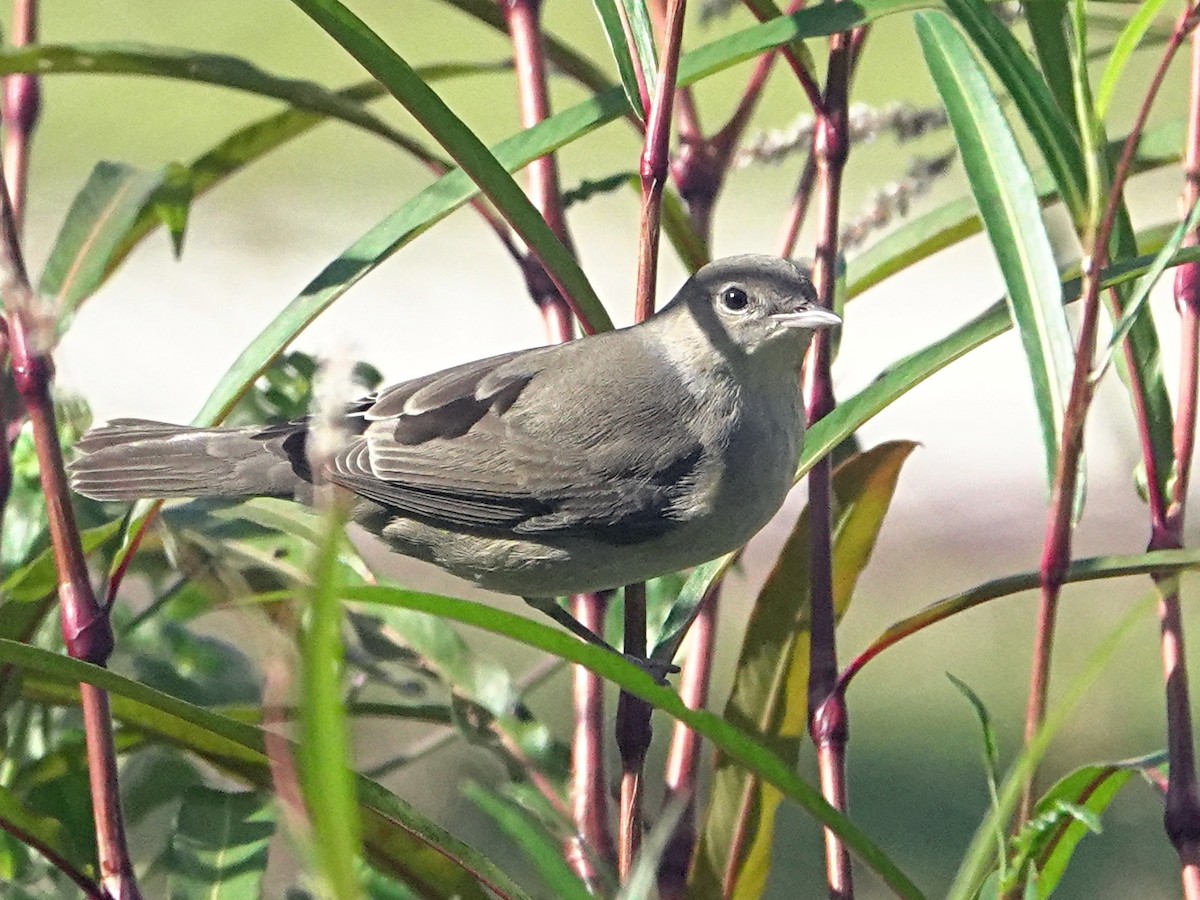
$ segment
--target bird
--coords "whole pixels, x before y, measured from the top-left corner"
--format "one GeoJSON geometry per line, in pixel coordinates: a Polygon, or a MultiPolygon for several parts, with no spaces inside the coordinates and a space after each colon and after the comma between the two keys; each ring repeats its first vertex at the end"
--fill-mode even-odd
{"type": "Polygon", "coordinates": [[[797,468],[806,425],[799,374],[813,331],[838,325],[841,318],[821,306],[806,271],[789,259],[739,254],[698,268],[668,304],[639,324],[554,345],[505,353],[395,384],[347,405],[341,418],[345,441],[313,471],[309,445],[314,419],[239,428],[181,426],[138,419],[115,419],[80,438],[69,470],[75,492],[97,500],[282,497],[312,504],[315,482],[327,481],[351,494],[351,517],[400,554],[427,561],[486,589],[522,597],[583,639],[619,653],[556,603],[559,596],[605,590],[689,568],[740,548],[781,508],[797,468]]]}

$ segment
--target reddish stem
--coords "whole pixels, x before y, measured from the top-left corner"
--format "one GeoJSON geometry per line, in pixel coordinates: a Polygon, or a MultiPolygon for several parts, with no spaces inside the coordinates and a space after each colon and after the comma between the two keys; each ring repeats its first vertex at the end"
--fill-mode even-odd
{"type": "MultiPolygon", "coordinates": [[[[819,112],[825,100],[822,96],[820,87],[816,82],[811,72],[806,68],[802,59],[791,45],[783,45],[779,49],[798,80],[808,99],[810,105],[814,112],[819,112]]],[[[767,21],[771,17],[766,14],[765,8],[759,4],[747,2],[746,5],[753,15],[761,22],[767,21]]],[[[787,10],[789,15],[803,4],[799,4],[787,10]]]]}
{"type": "MultiPolygon", "coordinates": [[[[1025,723],[1025,741],[1031,742],[1044,721],[1058,601],[1073,549],[1071,519],[1084,436],[1084,426],[1094,389],[1090,375],[1098,325],[1100,274],[1108,260],[1109,242],[1138,143],[1151,107],[1177,50],[1195,25],[1194,13],[1190,11],[1182,16],[1173,32],[1125,142],[1103,213],[1085,251],[1081,296],[1083,311],[1076,350],[1075,364],[1065,412],[1040,565],[1042,587],[1025,723]]],[[[1025,821],[1033,810],[1035,773],[1031,773],[1024,790],[1017,822],[1025,821]]],[[[1148,485],[1151,495],[1158,491],[1156,480],[1148,485]]]]}
{"type": "MultiPolygon", "coordinates": [[[[603,760],[604,732],[603,680],[584,667],[574,667],[575,732],[573,740],[571,813],[578,832],[565,849],[567,861],[584,882],[594,886],[600,881],[593,860],[616,860],[608,819],[608,799],[603,760]]],[[[522,123],[527,129],[546,119],[550,113],[540,15],[540,0],[500,0],[512,40],[522,123]]],[[[535,256],[527,255],[520,259],[530,293],[542,314],[548,341],[553,343],[570,341],[574,334],[571,310],[535,256]]],[[[573,249],[563,207],[560,182],[554,155],[545,155],[528,166],[530,198],[554,232],[568,249],[573,249]]],[[[602,633],[606,599],[597,593],[573,597],[573,613],[580,622],[595,633],[602,633]]]]}
{"type": "MultiPolygon", "coordinates": [[[[1180,860],[1184,896],[1192,900],[1200,897],[1200,787],[1197,782],[1179,577],[1165,576],[1155,580],[1160,590],[1159,608],[1161,652],[1164,671],[1167,739],[1170,764],[1164,800],[1164,826],[1180,860]]],[[[1161,527],[1153,527],[1150,549],[1181,548],[1197,421],[1200,342],[1200,267],[1191,262],[1177,269],[1174,283],[1176,307],[1180,317],[1181,341],[1178,400],[1173,435],[1175,474],[1161,527]]],[[[1186,211],[1200,201],[1200,37],[1193,32],[1190,109],[1185,159],[1185,183],[1183,196],[1186,211]]],[[[1187,246],[1200,245],[1200,235],[1194,232],[1184,237],[1187,246]]]]}
{"type": "MultiPolygon", "coordinates": [[[[823,795],[829,803],[844,812],[846,806],[844,751],[848,733],[848,715],[842,694],[837,690],[836,618],[833,603],[832,566],[832,504],[831,463],[827,456],[815,465],[809,474],[809,505],[811,548],[811,613],[809,691],[809,728],[815,745],[823,795]]],[[[820,223],[813,275],[820,302],[828,309],[833,306],[836,283],[840,200],[844,169],[850,150],[848,127],[848,93],[852,66],[853,38],[849,32],[831,35],[828,73],[824,98],[815,123],[814,152],[819,189],[820,223]]],[[[835,405],[831,373],[832,347],[828,333],[818,332],[813,342],[806,369],[808,416],[810,425],[831,412],[835,405]]],[[[828,892],[831,898],[852,898],[853,888],[848,851],[834,832],[825,829],[828,892]]]]}
{"type": "MultiPolygon", "coordinates": [[[[684,804],[679,822],[661,859],[658,872],[659,893],[663,900],[681,899],[687,896],[687,879],[691,861],[697,842],[695,815],[696,774],[698,770],[701,741],[696,732],[676,721],[666,765],[664,810],[676,803],[684,804]]],[[[688,633],[684,650],[686,660],[680,676],[679,697],[688,709],[702,709],[707,703],[712,673],[713,655],[719,611],[719,585],[715,585],[704,598],[688,633]]]]}
{"type": "MultiPolygon", "coordinates": [[[[22,73],[6,76],[3,80],[4,167],[7,174],[14,219],[18,234],[22,233],[27,185],[29,143],[40,112],[40,88],[36,75],[22,73]]],[[[38,8],[36,0],[14,0],[11,42],[13,46],[20,47],[36,42],[38,27],[38,8]]]]}
{"type": "MultiPolygon", "coordinates": [[[[616,740],[622,767],[617,842],[618,871],[623,884],[628,879],[640,848],[643,829],[643,768],[652,737],[651,707],[639,698],[623,690],[619,696],[615,726],[616,740]]],[[[646,599],[644,582],[626,585],[624,590],[625,616],[624,650],[626,654],[642,657],[646,656],[646,599]]]]}
{"type": "MultiPolygon", "coordinates": [[[[604,766],[604,703],[603,680],[580,665],[573,669],[575,726],[572,747],[572,817],[578,833],[568,850],[568,860],[576,872],[593,890],[600,880],[593,864],[594,857],[610,863],[617,859],[609,824],[608,791],[604,766]]],[[[572,614],[582,624],[597,634],[603,634],[607,597],[599,593],[573,596],[572,614]]]]}
{"type": "MultiPolygon", "coordinates": [[[[0,294],[4,299],[14,381],[31,421],[59,586],[60,616],[64,640],[71,657],[104,666],[113,648],[113,632],[106,611],[98,605],[89,578],[71,503],[50,391],[52,362],[44,350],[52,327],[39,308],[27,276],[7,185],[0,165],[0,294]]],[[[115,898],[140,898],[126,841],[119,795],[114,737],[107,693],[86,683],[80,685],[90,784],[102,886],[115,898]]]]}
{"type": "MultiPolygon", "coordinates": [[[[654,311],[662,192],[669,168],[669,138],[686,0],[671,0],[667,15],[666,44],[661,55],[655,95],[648,115],[645,140],[640,162],[642,200],[635,310],[635,322],[645,321],[654,311]]],[[[643,768],[651,737],[651,707],[633,695],[621,691],[618,703],[616,736],[622,767],[618,843],[618,866],[622,880],[628,879],[640,845],[643,819],[643,768]]],[[[646,657],[646,605],[644,584],[633,584],[625,587],[625,653],[637,657],[646,657]]]]}
{"type": "Polygon", "coordinates": [[[640,173],[642,188],[641,222],[636,293],[635,321],[640,322],[652,315],[655,307],[655,284],[661,216],[661,198],[669,167],[669,143],[675,81],[681,46],[685,0],[671,0],[668,16],[667,43],[660,62],[657,90],[648,118],[645,141],[640,161],[640,173]]]}
{"type": "MultiPolygon", "coordinates": [[[[807,216],[817,175],[816,146],[818,134],[814,131],[814,147],[807,158],[793,193],[793,201],[786,218],[780,243],[781,247],[779,255],[788,259],[794,255],[800,233],[807,216]]],[[[864,26],[857,29],[852,33],[850,51],[850,78],[852,78],[860,58],[863,45],[870,31],[870,26],[864,26]]]]}
{"type": "Polygon", "coordinates": [[[97,884],[65,858],[43,843],[35,836],[23,830],[0,816],[0,829],[10,834],[18,841],[34,849],[70,880],[91,900],[108,900],[106,893],[97,884]]]}

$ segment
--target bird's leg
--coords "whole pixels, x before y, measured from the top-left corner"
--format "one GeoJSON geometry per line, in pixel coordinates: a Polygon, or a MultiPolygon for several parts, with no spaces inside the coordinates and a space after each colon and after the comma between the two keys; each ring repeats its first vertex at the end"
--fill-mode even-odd
{"type": "Polygon", "coordinates": [[[525,601],[531,606],[545,614],[586,642],[609,651],[635,664],[660,684],[666,684],[666,676],[679,671],[679,667],[671,663],[633,655],[622,652],[572,616],[552,598],[533,598],[525,597],[525,601]]]}

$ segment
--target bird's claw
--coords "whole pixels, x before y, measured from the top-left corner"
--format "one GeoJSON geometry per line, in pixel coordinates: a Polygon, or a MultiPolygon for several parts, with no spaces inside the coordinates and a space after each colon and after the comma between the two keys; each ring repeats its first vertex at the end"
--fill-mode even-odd
{"type": "Polygon", "coordinates": [[[621,653],[622,657],[637,666],[645,672],[659,685],[667,685],[667,676],[680,672],[680,667],[668,661],[634,655],[629,653],[621,653]]]}

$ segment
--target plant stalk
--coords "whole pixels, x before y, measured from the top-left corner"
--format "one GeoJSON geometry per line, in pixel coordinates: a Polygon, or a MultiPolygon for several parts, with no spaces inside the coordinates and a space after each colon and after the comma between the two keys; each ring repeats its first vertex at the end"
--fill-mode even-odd
{"type": "MultiPolygon", "coordinates": [[[[815,465],[809,474],[809,505],[811,548],[811,603],[810,664],[808,690],[810,734],[816,747],[822,793],[827,801],[843,812],[846,808],[844,749],[848,736],[848,717],[843,696],[837,689],[836,619],[833,602],[832,563],[832,464],[827,456],[815,465]]],[[[814,147],[820,221],[813,273],[820,304],[832,310],[836,286],[840,202],[844,170],[850,151],[848,125],[848,97],[854,46],[852,33],[843,32],[831,36],[827,81],[821,106],[816,112],[814,147]]],[[[807,413],[810,426],[831,412],[835,406],[831,372],[832,346],[829,334],[819,331],[812,342],[806,370],[807,413]]],[[[828,896],[845,900],[854,897],[848,850],[831,830],[825,829],[828,896]]]]}
{"type": "MultiPolygon", "coordinates": [[[[669,170],[669,144],[673,102],[682,37],[686,0],[671,0],[666,19],[666,43],[661,55],[656,89],[647,118],[646,136],[640,161],[642,198],[635,308],[635,322],[642,322],[654,312],[662,193],[669,170]]],[[[649,704],[622,691],[618,701],[616,736],[622,767],[618,832],[618,871],[623,882],[629,877],[640,845],[643,826],[643,768],[652,735],[649,704]]],[[[637,657],[646,657],[646,608],[645,585],[638,583],[625,587],[625,653],[637,657]]]]}
{"type": "MultiPolygon", "coordinates": [[[[608,818],[608,798],[604,767],[604,726],[603,679],[582,666],[573,667],[573,700],[575,719],[572,753],[571,814],[577,831],[564,848],[565,858],[579,877],[593,889],[601,882],[593,861],[597,859],[611,861],[616,859],[608,818]]],[[[528,129],[550,116],[550,108],[540,13],[542,0],[499,0],[506,19],[514,51],[514,62],[522,125],[528,129]]],[[[567,342],[574,337],[574,324],[570,308],[535,256],[526,253],[520,261],[530,293],[541,313],[549,343],[567,342]]],[[[546,154],[528,166],[530,199],[563,244],[574,252],[566,220],[555,156],[546,154]]],[[[606,599],[595,593],[572,597],[573,615],[595,633],[602,634],[606,599]]]]}
{"type": "MultiPolygon", "coordinates": [[[[1164,828],[1180,860],[1183,895],[1190,900],[1200,899],[1200,790],[1198,786],[1179,577],[1166,575],[1154,579],[1159,592],[1160,645],[1164,674],[1167,738],[1170,765],[1164,799],[1164,828]]],[[[1150,549],[1181,549],[1184,542],[1184,524],[1197,421],[1200,344],[1200,265],[1189,263],[1177,268],[1174,281],[1175,301],[1180,320],[1180,360],[1178,397],[1173,435],[1174,476],[1165,515],[1161,522],[1153,521],[1150,549]]],[[[1183,195],[1185,214],[1200,201],[1200,36],[1193,31],[1188,131],[1185,152],[1185,181],[1183,195]]],[[[1185,246],[1200,245],[1200,234],[1193,232],[1185,236],[1185,246]]]]}
{"type": "MultiPolygon", "coordinates": [[[[687,880],[692,858],[697,844],[695,799],[701,742],[698,735],[678,721],[674,727],[665,772],[666,789],[662,809],[667,810],[677,804],[683,806],[679,819],[660,861],[658,871],[658,887],[661,900],[684,900],[687,895],[687,880]]],[[[716,582],[703,599],[686,637],[684,647],[685,661],[680,676],[679,697],[689,709],[701,709],[706,705],[711,681],[714,649],[719,608],[720,582],[716,582]]]]}
{"type": "MultiPolygon", "coordinates": [[[[0,293],[5,303],[5,324],[10,345],[14,380],[31,422],[58,577],[61,629],[70,656],[103,667],[113,649],[113,633],[107,609],[98,605],[91,585],[71,504],[50,390],[53,364],[47,352],[54,325],[35,297],[27,275],[6,179],[0,164],[0,293]]],[[[116,900],[135,900],[140,897],[127,844],[120,803],[114,737],[107,693],[85,682],[80,686],[93,812],[96,827],[101,886],[116,900]]]]}
{"type": "MultiPolygon", "coordinates": [[[[1100,274],[1108,262],[1109,242],[1138,143],[1151,108],[1175,54],[1195,25],[1195,12],[1189,11],[1182,16],[1173,32],[1125,142],[1102,215],[1092,235],[1085,238],[1085,256],[1082,268],[1081,299],[1083,310],[1077,341],[1074,369],[1065,412],[1040,565],[1042,585],[1025,722],[1025,744],[1033,740],[1045,718],[1055,624],[1059,597],[1070,564],[1072,548],[1072,513],[1087,414],[1094,391],[1091,373],[1099,314],[1100,274]]],[[[1033,808],[1036,771],[1026,780],[1017,821],[1027,820],[1033,808]]],[[[1149,490],[1155,493],[1157,481],[1151,481],[1149,490]]]]}
{"type": "MultiPolygon", "coordinates": [[[[40,113],[40,85],[36,75],[22,73],[6,76],[3,80],[3,119],[4,131],[3,162],[8,181],[14,220],[18,236],[23,232],[28,176],[28,154],[30,141],[40,113]]],[[[37,42],[38,29],[38,0],[14,0],[11,34],[11,44],[16,48],[37,42]]]]}

